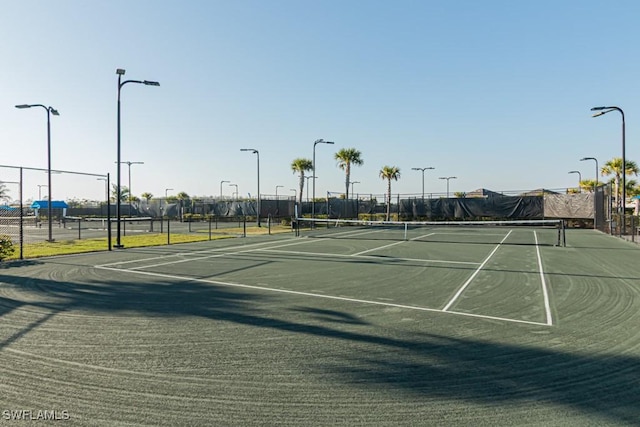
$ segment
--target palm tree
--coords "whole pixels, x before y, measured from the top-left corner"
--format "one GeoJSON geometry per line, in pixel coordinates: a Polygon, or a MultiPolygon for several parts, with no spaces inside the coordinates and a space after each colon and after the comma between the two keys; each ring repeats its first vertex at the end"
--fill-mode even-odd
{"type": "Polygon", "coordinates": [[[8,190],[4,183],[0,182],[0,201],[7,201],[11,198],[8,195],[8,190]]]}
{"type": "Polygon", "coordinates": [[[145,199],[147,202],[147,203],[153,198],[153,194],[148,192],[145,192],[141,194],[141,197],[145,199]]]}
{"type": "MultiPolygon", "coordinates": [[[[601,169],[601,175],[605,176],[614,174],[613,183],[614,181],[615,200],[616,206],[620,206],[620,198],[621,194],[620,181],[623,171],[622,164],[622,160],[620,157],[616,157],[604,163],[606,164],[601,169]]],[[[639,171],[637,164],[634,161],[626,160],[626,164],[624,170],[625,175],[637,175],[639,171]]],[[[627,202],[622,201],[623,204],[627,202]]]]}
{"type": "MultiPolygon", "coordinates": [[[[129,192],[130,194],[128,187],[124,186],[121,186],[120,197],[120,202],[125,202],[130,199],[129,198],[129,192]]],[[[117,201],[117,188],[118,188],[117,184],[112,184],[111,199],[111,200],[116,201],[117,201]]]]}
{"type": "Polygon", "coordinates": [[[353,148],[344,148],[336,152],[334,156],[338,163],[338,167],[343,170],[345,170],[346,180],[345,184],[346,186],[345,195],[345,199],[349,200],[349,190],[351,169],[351,165],[355,165],[359,166],[363,164],[363,160],[361,156],[361,152],[353,148]]]}
{"type": "Polygon", "coordinates": [[[380,170],[379,174],[382,179],[387,180],[388,184],[387,189],[387,205],[386,220],[389,221],[390,219],[391,194],[391,180],[395,180],[397,181],[400,177],[400,169],[395,166],[385,166],[380,170]]]}
{"type": "MultiPolygon", "coordinates": [[[[313,170],[313,163],[311,160],[303,158],[297,158],[292,161],[291,166],[293,172],[299,174],[299,182],[298,201],[298,205],[301,209],[302,203],[302,198],[304,186],[305,176],[305,172],[313,170]]],[[[297,213],[301,215],[301,212],[297,213]]]]}
{"type": "Polygon", "coordinates": [[[580,181],[579,185],[581,190],[584,192],[588,192],[593,193],[597,185],[596,180],[586,179],[581,181],[580,181]]]}

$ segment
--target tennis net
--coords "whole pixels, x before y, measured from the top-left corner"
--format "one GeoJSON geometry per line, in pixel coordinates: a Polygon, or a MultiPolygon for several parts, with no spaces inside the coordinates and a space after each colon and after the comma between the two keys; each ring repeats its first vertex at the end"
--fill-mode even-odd
{"type": "Polygon", "coordinates": [[[541,245],[556,246],[566,246],[564,220],[521,220],[487,221],[380,221],[296,218],[294,226],[296,236],[319,238],[422,241],[457,243],[541,245]]]}

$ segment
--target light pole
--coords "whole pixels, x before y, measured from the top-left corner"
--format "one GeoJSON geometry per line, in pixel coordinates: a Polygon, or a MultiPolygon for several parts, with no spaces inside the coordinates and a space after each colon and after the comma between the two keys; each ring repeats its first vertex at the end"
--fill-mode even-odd
{"type": "MultiPolygon", "coordinates": [[[[100,180],[105,182],[105,203],[107,202],[109,197],[108,186],[108,178],[106,177],[102,178],[96,178],[96,180],[100,180]]],[[[101,209],[101,215],[102,213],[102,207],[101,209]]],[[[102,202],[100,205],[102,206],[102,202]]],[[[108,207],[107,208],[108,210],[108,207]]]]}
{"type": "Polygon", "coordinates": [[[312,161],[313,173],[312,179],[313,177],[313,185],[312,202],[311,200],[312,206],[312,218],[315,218],[315,190],[316,168],[315,155],[316,145],[319,144],[334,144],[334,142],[330,141],[326,141],[322,139],[319,139],[314,142],[313,149],[313,157],[312,161]]]}
{"type": "Polygon", "coordinates": [[[448,181],[447,182],[447,198],[449,198],[449,181],[452,179],[457,179],[457,177],[455,176],[450,176],[448,177],[439,177],[439,179],[448,181]]]}
{"type": "Polygon", "coordinates": [[[275,190],[275,195],[277,201],[278,198],[278,188],[284,188],[284,186],[282,185],[276,185],[275,190]]]}
{"type": "Polygon", "coordinates": [[[261,208],[260,201],[260,172],[259,151],[255,149],[251,148],[242,148],[244,149],[240,149],[240,151],[246,151],[251,152],[257,156],[257,225],[259,228],[261,224],[260,221],[260,212],[261,208]]]}
{"type": "Polygon", "coordinates": [[[228,183],[231,181],[225,180],[221,180],[220,183],[220,199],[222,200],[223,195],[223,191],[222,187],[223,183],[228,183]]]}
{"type": "Polygon", "coordinates": [[[424,186],[424,174],[425,170],[433,170],[436,168],[432,167],[413,167],[412,170],[421,171],[422,173],[422,199],[424,199],[424,193],[425,195],[424,186]]]}
{"type": "MultiPolygon", "coordinates": [[[[621,217],[621,226],[620,231],[621,235],[625,234],[625,220],[624,215],[626,203],[626,166],[625,143],[625,118],[623,110],[621,108],[614,106],[602,106],[600,107],[595,107],[591,108],[591,111],[598,111],[591,116],[593,117],[597,117],[608,113],[614,110],[620,112],[622,119],[622,202],[618,202],[618,207],[617,205],[618,212],[621,217]]],[[[615,197],[619,197],[617,193],[615,197]]]]}
{"type": "Polygon", "coordinates": [[[358,184],[361,182],[357,181],[352,181],[351,183],[350,181],[351,187],[351,195],[353,196],[355,194],[354,191],[354,184],[358,184]]]}
{"type": "Polygon", "coordinates": [[[131,188],[131,165],[136,164],[144,164],[144,162],[136,161],[122,161],[121,163],[127,164],[128,166],[128,178],[129,200],[129,215],[131,218],[132,206],[132,198],[133,196],[131,188]]]}
{"type": "Polygon", "coordinates": [[[123,69],[117,69],[116,74],[118,75],[117,106],[117,188],[116,205],[117,227],[117,239],[115,247],[120,248],[124,247],[121,243],[121,100],[120,102],[121,97],[120,93],[123,86],[128,83],[133,83],[142,84],[150,86],[160,86],[159,82],[143,80],[144,81],[134,80],[127,80],[123,81],[121,80],[126,71],[123,69]]]}
{"type": "Polygon", "coordinates": [[[236,184],[231,183],[231,184],[228,185],[231,186],[235,186],[236,190],[235,192],[236,196],[236,201],[238,198],[239,193],[238,190],[238,185],[236,184]]]}
{"type": "MultiPolygon", "coordinates": [[[[318,178],[315,176],[306,176],[304,177],[307,182],[306,183],[306,199],[308,203],[309,201],[309,179],[316,178],[318,178]]],[[[301,196],[302,198],[302,195],[301,196]]]]}
{"type": "Polygon", "coordinates": [[[48,200],[47,204],[48,210],[48,241],[53,243],[52,230],[52,198],[51,194],[52,190],[51,185],[51,141],[50,118],[51,113],[52,114],[59,117],[59,112],[51,106],[47,106],[40,104],[21,104],[14,107],[21,109],[36,107],[41,107],[45,109],[47,113],[47,150],[48,164],[47,168],[48,182],[48,200]]]}
{"type": "Polygon", "coordinates": [[[592,160],[595,161],[595,171],[594,192],[594,229],[597,229],[597,213],[596,215],[597,206],[596,193],[598,185],[598,176],[599,172],[598,161],[595,157],[585,157],[580,159],[580,161],[592,160]]]}
{"type": "Polygon", "coordinates": [[[580,161],[592,160],[595,161],[595,171],[596,171],[595,175],[594,190],[594,194],[596,190],[598,185],[598,178],[599,170],[598,161],[596,158],[592,157],[583,157],[585,158],[581,158],[580,161]]]}
{"type": "MultiPolygon", "coordinates": [[[[175,189],[171,188],[166,188],[165,191],[165,204],[167,204],[168,191],[172,191],[175,189]]],[[[161,216],[164,216],[164,212],[161,204],[161,216]]]]}
{"type": "Polygon", "coordinates": [[[44,187],[49,187],[46,185],[37,185],[39,193],[39,197],[38,199],[39,201],[42,200],[41,192],[41,188],[44,187]]]}
{"type": "Polygon", "coordinates": [[[581,172],[579,171],[573,170],[568,172],[570,174],[578,174],[579,178],[578,187],[578,191],[581,192],[581,189],[580,184],[582,180],[581,176],[581,172]]]}

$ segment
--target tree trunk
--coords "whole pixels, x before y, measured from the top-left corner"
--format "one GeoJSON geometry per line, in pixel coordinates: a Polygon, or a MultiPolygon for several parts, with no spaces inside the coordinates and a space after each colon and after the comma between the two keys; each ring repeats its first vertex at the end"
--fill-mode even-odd
{"type": "Polygon", "coordinates": [[[388,182],[387,199],[387,203],[386,220],[389,221],[390,221],[391,204],[391,180],[389,177],[388,182]]]}
{"type": "Polygon", "coordinates": [[[297,213],[299,217],[302,217],[302,199],[303,195],[304,183],[305,179],[304,172],[301,172],[299,178],[299,182],[298,203],[298,211],[297,213]]]}
{"type": "Polygon", "coordinates": [[[345,168],[346,182],[345,200],[348,200],[349,198],[349,194],[350,174],[350,165],[351,164],[347,163],[345,168]]]}

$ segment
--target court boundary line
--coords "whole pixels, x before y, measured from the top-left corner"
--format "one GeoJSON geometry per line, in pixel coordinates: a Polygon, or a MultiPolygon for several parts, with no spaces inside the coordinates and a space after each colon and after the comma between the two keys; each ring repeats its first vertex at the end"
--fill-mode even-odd
{"type": "Polygon", "coordinates": [[[534,236],[536,244],[536,251],[542,289],[544,304],[545,308],[546,320],[547,325],[552,326],[553,324],[552,316],[551,312],[550,303],[546,281],[544,275],[544,273],[540,251],[540,248],[538,244],[538,238],[537,233],[534,229],[534,236]]]}
{"type": "Polygon", "coordinates": [[[538,326],[550,326],[545,323],[517,319],[503,318],[501,317],[453,311],[446,311],[442,309],[438,309],[377,301],[345,297],[284,289],[271,288],[263,286],[227,282],[198,278],[187,277],[175,275],[136,270],[124,269],[97,265],[93,268],[111,271],[132,273],[142,275],[203,283],[212,284],[222,286],[256,290],[267,292],[281,293],[342,301],[381,306],[400,308],[418,311],[449,314],[515,323],[526,324],[538,326]]]}

